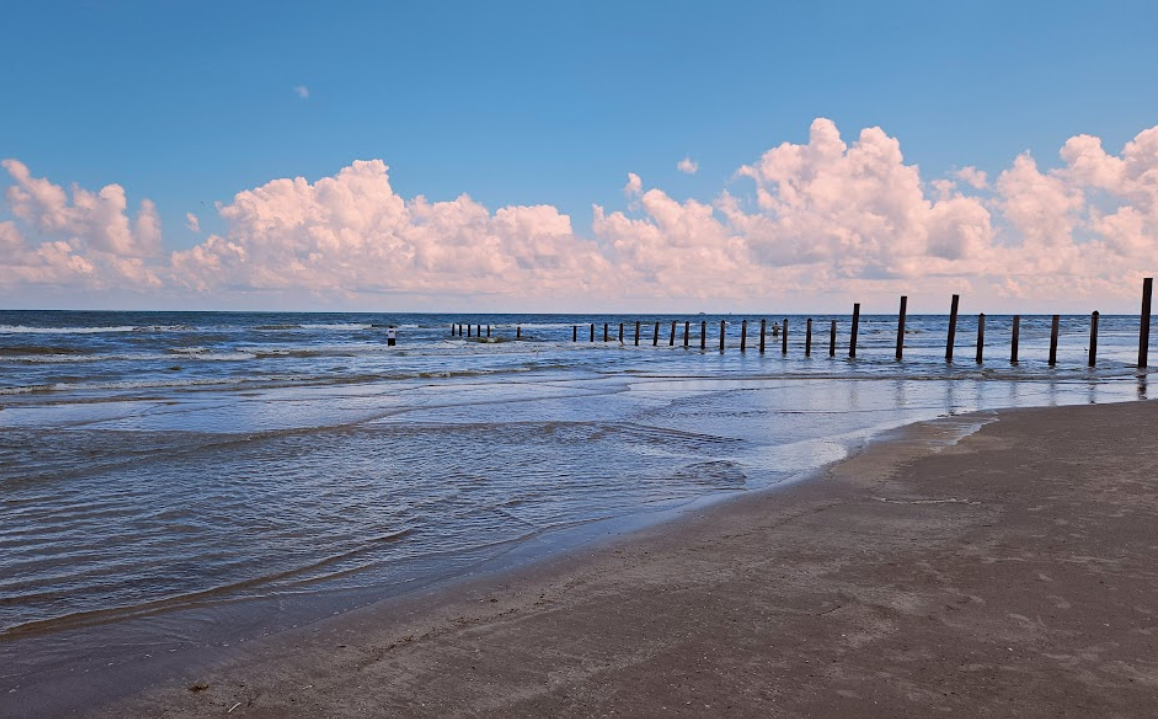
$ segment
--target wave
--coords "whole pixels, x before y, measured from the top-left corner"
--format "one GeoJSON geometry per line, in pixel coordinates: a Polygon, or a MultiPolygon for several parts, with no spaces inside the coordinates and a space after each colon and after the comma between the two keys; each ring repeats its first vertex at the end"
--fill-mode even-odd
{"type": "Polygon", "coordinates": [[[128,325],[120,326],[94,327],[61,327],[57,328],[47,327],[32,327],[21,325],[0,325],[0,334],[89,334],[130,332],[137,331],[137,327],[128,325]]]}
{"type": "Polygon", "coordinates": [[[63,355],[85,355],[92,353],[88,350],[72,347],[58,347],[38,345],[14,345],[12,346],[0,347],[0,356],[40,356],[63,355]]]}

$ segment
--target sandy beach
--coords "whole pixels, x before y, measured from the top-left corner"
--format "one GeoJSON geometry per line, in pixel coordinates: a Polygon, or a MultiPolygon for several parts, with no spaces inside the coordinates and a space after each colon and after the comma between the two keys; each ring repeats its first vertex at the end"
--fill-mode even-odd
{"type": "Polygon", "coordinates": [[[689,513],[686,517],[526,568],[359,610],[250,646],[222,663],[98,712],[100,717],[542,717],[546,716],[929,717],[1152,717],[1158,696],[1158,482],[1157,403],[1136,403],[1006,411],[926,423],[895,432],[812,480],[689,513]],[[957,443],[955,437],[977,419],[987,423],[957,443]]]}

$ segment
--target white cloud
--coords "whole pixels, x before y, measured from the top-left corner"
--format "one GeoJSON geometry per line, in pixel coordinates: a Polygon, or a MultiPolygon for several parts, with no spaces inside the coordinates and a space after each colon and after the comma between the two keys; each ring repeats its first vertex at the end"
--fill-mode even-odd
{"type": "Polygon", "coordinates": [[[686,157],[677,163],[677,169],[681,172],[686,174],[693,175],[698,171],[698,163],[688,157],[686,157]]]}
{"type": "Polygon", "coordinates": [[[198,217],[192,213],[186,213],[186,226],[192,233],[200,233],[201,230],[198,217]]]}
{"type": "Polygon", "coordinates": [[[304,85],[298,85],[293,88],[294,92],[299,96],[299,98],[304,100],[310,98],[310,91],[308,87],[304,85]]]}
{"type": "Polygon", "coordinates": [[[967,183],[975,189],[983,189],[987,187],[987,174],[983,171],[971,166],[967,166],[959,170],[954,174],[957,178],[967,183]]]}

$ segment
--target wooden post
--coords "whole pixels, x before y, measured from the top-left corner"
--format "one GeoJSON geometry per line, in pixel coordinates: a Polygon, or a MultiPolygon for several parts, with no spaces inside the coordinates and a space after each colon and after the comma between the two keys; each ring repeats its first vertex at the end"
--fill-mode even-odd
{"type": "Polygon", "coordinates": [[[641,323],[638,319],[635,323],[634,342],[634,347],[639,345],[641,323]]]}
{"type": "Polygon", "coordinates": [[[741,336],[740,351],[745,353],[746,349],[747,325],[747,321],[746,319],[742,321],[741,330],[741,336]]]}
{"type": "Polygon", "coordinates": [[[1014,315],[1012,323],[1011,353],[1010,364],[1017,364],[1018,362],[1020,323],[1020,315],[1014,315]]]}
{"type": "Polygon", "coordinates": [[[1094,311],[1091,316],[1091,323],[1088,366],[1092,368],[1097,366],[1096,365],[1098,337],[1099,311],[1094,311]]]}
{"type": "Polygon", "coordinates": [[[673,320],[671,324],[671,328],[669,342],[669,346],[674,347],[674,345],[676,334],[676,330],[677,322],[673,320]]]}
{"type": "Polygon", "coordinates": [[[455,336],[456,330],[455,326],[453,323],[451,326],[451,336],[455,336]]]}
{"type": "Polygon", "coordinates": [[[683,335],[683,344],[684,348],[689,348],[689,332],[690,322],[685,320],[683,335]]]}
{"type": "Polygon", "coordinates": [[[473,336],[472,333],[472,325],[468,324],[467,325],[467,337],[470,338],[473,336]]]}
{"type": "Polygon", "coordinates": [[[594,343],[595,339],[595,324],[591,322],[590,327],[590,342],[594,343]]]}
{"type": "Polygon", "coordinates": [[[700,350],[706,350],[706,321],[702,321],[701,325],[700,350]]]}
{"type": "Polygon", "coordinates": [[[806,332],[805,353],[806,357],[811,357],[812,339],[812,318],[808,318],[806,321],[806,332]]]}
{"type": "Polygon", "coordinates": [[[618,329],[618,340],[622,345],[624,334],[624,323],[620,322],[618,329]]]}
{"type": "Polygon", "coordinates": [[[604,322],[603,327],[603,341],[608,343],[609,339],[609,323],[604,322]]]}
{"type": "Polygon", "coordinates": [[[516,339],[521,339],[521,325],[517,325],[516,330],[516,339]]]}
{"type": "Polygon", "coordinates": [[[480,338],[483,336],[482,331],[482,326],[483,325],[479,324],[476,327],[476,336],[480,338]]]}
{"type": "Polygon", "coordinates": [[[1055,314],[1052,319],[1049,358],[1049,365],[1052,366],[1056,365],[1056,361],[1058,340],[1060,316],[1055,314]]]}
{"type": "Polygon", "coordinates": [[[720,335],[719,348],[721,353],[725,351],[726,324],[726,320],[720,320],[720,335]]]}
{"type": "Polygon", "coordinates": [[[955,335],[959,304],[959,295],[955,294],[952,297],[950,318],[948,330],[948,334],[946,354],[946,362],[952,362],[953,358],[955,335]]]}
{"type": "Polygon", "coordinates": [[[659,333],[660,327],[660,322],[656,321],[654,325],[653,346],[658,346],[659,333]]]}
{"type": "Polygon", "coordinates": [[[976,363],[980,365],[983,361],[984,343],[984,339],[986,316],[984,313],[980,313],[978,317],[977,345],[976,348],[976,363]]]}
{"type": "Polygon", "coordinates": [[[856,356],[858,331],[859,325],[860,303],[854,303],[850,343],[849,358],[855,358],[856,356]]]}
{"type": "Polygon", "coordinates": [[[489,338],[491,337],[491,326],[492,325],[488,324],[486,330],[486,337],[489,338]]]}
{"type": "Polygon", "coordinates": [[[788,319],[784,318],[782,326],[782,333],[781,342],[783,355],[787,355],[788,351],[788,332],[789,326],[788,319]]]}
{"type": "Polygon", "coordinates": [[[903,354],[905,334],[905,329],[907,309],[907,296],[901,296],[900,301],[898,328],[895,357],[898,361],[903,359],[903,354]]]}
{"type": "Polygon", "coordinates": [[[831,324],[830,333],[829,356],[833,357],[835,356],[836,346],[837,321],[832,319],[831,324]]]}
{"type": "Polygon", "coordinates": [[[573,325],[573,342],[577,342],[577,325],[573,325]]]}
{"type": "Polygon", "coordinates": [[[766,341],[765,343],[766,333],[766,319],[762,319],[760,326],[759,347],[759,351],[761,354],[765,353],[765,349],[766,341]]]}
{"type": "Polygon", "coordinates": [[[1153,278],[1144,278],[1143,293],[1141,309],[1141,322],[1139,338],[1138,369],[1146,368],[1148,363],[1148,350],[1150,329],[1153,282],[1153,278]]]}

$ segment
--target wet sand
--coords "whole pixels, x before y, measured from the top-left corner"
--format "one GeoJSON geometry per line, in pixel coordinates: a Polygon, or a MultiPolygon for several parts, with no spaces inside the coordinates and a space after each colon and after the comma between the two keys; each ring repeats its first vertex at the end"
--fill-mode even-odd
{"type": "Polygon", "coordinates": [[[1150,717],[1158,706],[1158,415],[1158,402],[1008,411],[955,445],[947,442],[963,425],[952,419],[911,427],[827,470],[824,477],[776,491],[758,493],[520,570],[462,582],[452,588],[382,603],[250,646],[226,662],[96,713],[108,717],[518,717],[685,716],[788,717],[1150,717]]]}

